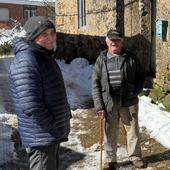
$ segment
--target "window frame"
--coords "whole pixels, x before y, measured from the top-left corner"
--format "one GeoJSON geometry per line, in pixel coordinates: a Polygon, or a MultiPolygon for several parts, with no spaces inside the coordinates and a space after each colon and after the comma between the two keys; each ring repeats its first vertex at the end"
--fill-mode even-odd
{"type": "Polygon", "coordinates": [[[80,28],[86,26],[86,1],[84,0],[77,0],[77,4],[78,18],[78,28],[80,28]]]}
{"type": "Polygon", "coordinates": [[[36,6],[30,7],[32,6],[28,6],[24,7],[24,22],[28,21],[27,20],[33,16],[36,16],[37,14],[37,7],[36,6]]]}

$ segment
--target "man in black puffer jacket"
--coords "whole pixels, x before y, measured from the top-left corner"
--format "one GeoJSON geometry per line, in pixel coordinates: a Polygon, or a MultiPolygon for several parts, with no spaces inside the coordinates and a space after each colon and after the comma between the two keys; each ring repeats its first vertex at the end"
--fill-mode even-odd
{"type": "Polygon", "coordinates": [[[30,170],[58,170],[58,158],[59,146],[61,142],[68,140],[68,135],[70,131],[70,108],[67,100],[65,88],[62,75],[59,67],[52,56],[54,54],[53,50],[56,42],[56,33],[54,24],[45,17],[37,16],[29,19],[24,26],[26,33],[26,37],[16,39],[14,43],[14,50],[15,56],[10,66],[9,72],[10,86],[13,100],[14,110],[17,114],[18,118],[18,127],[22,142],[26,148],[30,161],[30,170]]]}

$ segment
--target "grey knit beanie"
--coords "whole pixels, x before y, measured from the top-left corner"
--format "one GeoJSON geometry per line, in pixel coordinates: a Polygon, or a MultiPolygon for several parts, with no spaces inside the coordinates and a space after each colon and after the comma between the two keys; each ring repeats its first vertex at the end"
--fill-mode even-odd
{"type": "Polygon", "coordinates": [[[23,27],[26,32],[26,39],[29,41],[34,41],[35,39],[36,38],[43,32],[47,29],[52,28],[56,29],[55,28],[54,24],[50,21],[50,20],[43,16],[34,16],[29,19],[27,21],[24,26],[25,27],[23,27]]]}

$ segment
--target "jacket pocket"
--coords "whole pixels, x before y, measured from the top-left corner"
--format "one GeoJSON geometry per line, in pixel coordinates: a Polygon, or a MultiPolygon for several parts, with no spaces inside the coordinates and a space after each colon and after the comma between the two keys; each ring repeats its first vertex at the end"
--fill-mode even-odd
{"type": "Polygon", "coordinates": [[[123,94],[124,98],[129,99],[135,98],[137,95],[135,91],[135,86],[133,84],[127,83],[124,85],[123,92],[123,94]]]}

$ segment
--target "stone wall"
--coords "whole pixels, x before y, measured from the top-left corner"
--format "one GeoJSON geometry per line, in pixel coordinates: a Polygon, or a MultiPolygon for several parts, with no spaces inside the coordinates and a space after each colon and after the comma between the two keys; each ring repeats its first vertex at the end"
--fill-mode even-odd
{"type": "Polygon", "coordinates": [[[142,63],[145,67],[145,72],[149,72],[147,74],[150,72],[151,66],[151,57],[152,57],[150,53],[151,47],[151,38],[149,33],[150,27],[150,1],[146,0],[133,1],[131,0],[125,0],[125,13],[124,15],[125,19],[124,25],[125,29],[125,38],[126,36],[125,43],[125,47],[132,51],[136,54],[142,63]]]}
{"type": "Polygon", "coordinates": [[[62,0],[56,0],[56,21],[58,36],[58,40],[57,45],[58,47],[57,52],[57,56],[65,58],[69,62],[76,57],[84,57],[88,59],[93,63],[99,54],[101,50],[106,49],[105,42],[105,36],[109,28],[115,28],[116,24],[116,2],[108,0],[101,0],[97,1],[93,0],[89,0],[86,4],[86,17],[87,25],[83,27],[79,28],[78,27],[77,0],[72,0],[68,1],[62,0]]]}
{"type": "Polygon", "coordinates": [[[99,36],[93,36],[80,34],[78,35],[72,34],[68,34],[59,32],[57,35],[57,44],[56,57],[60,59],[63,59],[67,62],[65,63],[69,63],[75,58],[80,57],[88,59],[88,60],[90,63],[94,63],[97,57],[102,50],[106,49],[105,41],[105,37],[99,36]]]}
{"type": "Polygon", "coordinates": [[[163,1],[159,0],[158,2],[157,0],[157,15],[156,19],[160,19],[167,20],[168,22],[168,26],[166,40],[164,40],[164,41],[159,38],[156,38],[156,60],[157,76],[156,83],[157,83],[161,86],[163,86],[166,90],[170,91],[170,4],[169,0],[165,0],[163,1]]]}
{"type": "Polygon", "coordinates": [[[97,1],[93,0],[89,0],[86,4],[86,16],[87,24],[86,26],[79,29],[78,29],[77,8],[77,0],[69,0],[71,1],[63,0],[57,0],[56,3],[56,14],[57,31],[60,32],[75,34],[81,34],[99,36],[97,35],[103,36],[105,35],[107,30],[111,27],[115,27],[116,15],[116,5],[114,1],[108,0],[99,0],[97,1]],[[105,22],[100,22],[103,21],[105,22]]]}
{"type": "Polygon", "coordinates": [[[47,16],[49,18],[55,23],[55,8],[51,6],[37,6],[37,15],[42,16],[47,16]]]}

